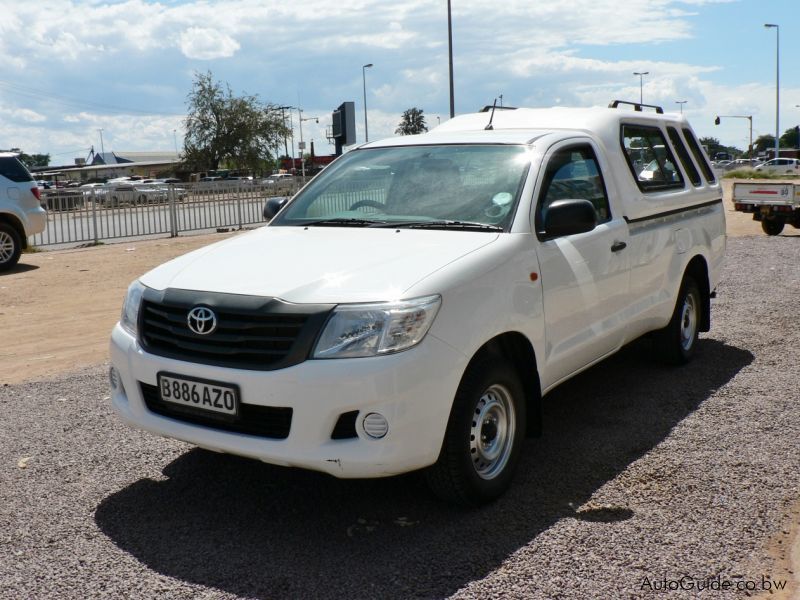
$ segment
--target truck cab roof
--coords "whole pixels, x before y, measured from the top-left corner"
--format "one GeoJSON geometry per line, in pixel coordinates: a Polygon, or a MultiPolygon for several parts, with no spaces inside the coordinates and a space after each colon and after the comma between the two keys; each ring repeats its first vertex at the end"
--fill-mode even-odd
{"type": "Polygon", "coordinates": [[[429,132],[417,135],[399,137],[370,143],[362,147],[377,147],[411,145],[454,143],[530,144],[545,135],[554,133],[562,137],[572,137],[576,135],[589,135],[600,138],[609,148],[619,143],[620,123],[633,123],[652,126],[671,125],[678,128],[689,127],[686,118],[678,113],[643,112],[619,108],[594,107],[590,108],[576,108],[557,107],[544,109],[524,108],[495,110],[493,117],[491,111],[460,115],[443,123],[429,132]],[[491,120],[492,130],[485,129],[491,120]]]}

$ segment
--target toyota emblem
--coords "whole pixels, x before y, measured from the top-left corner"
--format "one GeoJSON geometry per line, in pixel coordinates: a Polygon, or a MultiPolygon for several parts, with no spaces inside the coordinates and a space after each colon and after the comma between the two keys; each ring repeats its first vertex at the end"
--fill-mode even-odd
{"type": "Polygon", "coordinates": [[[216,316],[213,311],[205,307],[195,307],[187,314],[187,325],[191,331],[199,335],[207,335],[212,333],[217,328],[217,321],[216,316]]]}

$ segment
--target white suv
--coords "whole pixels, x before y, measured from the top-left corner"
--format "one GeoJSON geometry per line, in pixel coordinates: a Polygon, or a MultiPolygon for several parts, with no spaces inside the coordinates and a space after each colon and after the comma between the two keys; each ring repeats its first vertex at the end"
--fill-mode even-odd
{"type": "Polygon", "coordinates": [[[40,190],[25,166],[18,159],[16,153],[0,152],[0,271],[8,270],[17,264],[22,250],[27,247],[27,237],[44,231],[47,222],[46,211],[40,206],[40,190]]]}
{"type": "Polygon", "coordinates": [[[762,171],[770,173],[800,175],[800,160],[793,158],[775,158],[754,167],[756,171],[762,171]]]}

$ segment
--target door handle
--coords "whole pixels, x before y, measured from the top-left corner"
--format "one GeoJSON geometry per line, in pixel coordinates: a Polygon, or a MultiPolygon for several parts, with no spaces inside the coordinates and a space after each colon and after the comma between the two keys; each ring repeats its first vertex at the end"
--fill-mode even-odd
{"type": "Polygon", "coordinates": [[[611,247],[611,251],[614,252],[618,252],[626,248],[627,246],[626,242],[615,241],[611,247]]]}

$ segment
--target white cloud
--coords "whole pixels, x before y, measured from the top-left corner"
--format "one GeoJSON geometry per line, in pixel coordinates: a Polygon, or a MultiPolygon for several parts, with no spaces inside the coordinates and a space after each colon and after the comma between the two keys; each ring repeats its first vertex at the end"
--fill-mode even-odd
{"type": "Polygon", "coordinates": [[[206,28],[192,27],[181,33],[180,37],[179,46],[183,54],[188,58],[200,60],[208,60],[220,58],[228,58],[234,55],[241,47],[239,43],[230,36],[217,30],[206,28]]]}
{"type": "MultiPolygon", "coordinates": [[[[264,100],[303,106],[307,113],[326,117],[341,101],[354,100],[361,111],[361,64],[376,63],[366,74],[371,139],[392,135],[403,110],[417,105],[435,120],[435,111],[447,111],[446,3],[417,0],[390,3],[385,0],[305,0],[296,3],[283,0],[39,0],[32,2],[0,0],[0,100],[6,109],[0,122],[0,146],[14,143],[39,152],[91,144],[99,127],[106,129],[106,150],[118,142],[122,151],[172,148],[171,130],[180,127],[180,117],[163,114],[182,111],[194,70],[210,69],[218,80],[231,83],[234,92],[258,92],[264,100]],[[3,87],[5,81],[27,83],[31,89],[3,87]],[[101,116],[104,106],[107,112],[153,113],[101,116]]],[[[638,99],[639,87],[632,71],[650,70],[644,84],[645,100],[675,108],[674,100],[687,99],[686,111],[706,123],[713,111],[752,112],[766,133],[774,121],[774,95],[767,86],[719,84],[717,69],[706,57],[671,59],[669,52],[677,42],[709,35],[729,44],[718,31],[698,31],[698,14],[723,0],[573,0],[567,11],[562,3],[505,0],[501,10],[480,0],[461,0],[453,3],[457,111],[464,112],[486,105],[502,92],[508,105],[603,105],[613,98],[638,99]],[[639,51],[651,60],[633,60],[639,51]]],[[[306,137],[316,139],[319,153],[329,148],[324,140],[324,125],[304,123],[306,137]]],[[[735,119],[729,129],[726,123],[710,132],[741,137],[735,119]]],[[[793,103],[786,89],[783,118],[789,117],[793,103]]],[[[356,114],[359,130],[363,125],[363,112],[356,114]]]]}
{"type": "Polygon", "coordinates": [[[46,116],[32,110],[24,108],[13,108],[9,109],[0,109],[0,113],[7,119],[14,119],[23,121],[27,123],[39,123],[47,120],[46,116]]]}

